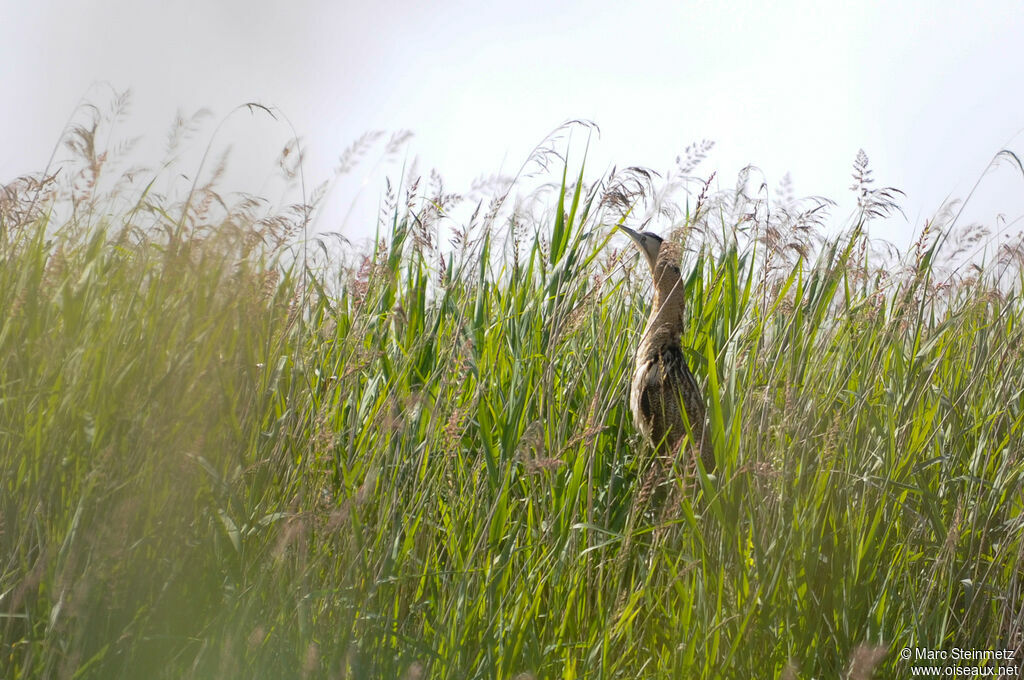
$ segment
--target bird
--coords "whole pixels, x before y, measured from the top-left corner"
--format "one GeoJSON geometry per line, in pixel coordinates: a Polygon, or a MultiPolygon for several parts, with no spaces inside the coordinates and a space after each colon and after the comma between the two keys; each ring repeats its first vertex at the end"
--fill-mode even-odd
{"type": "Polygon", "coordinates": [[[680,453],[679,446],[687,431],[683,416],[684,411],[690,428],[690,443],[699,452],[706,473],[712,473],[715,468],[715,456],[705,424],[705,404],[699,385],[688,367],[681,343],[684,328],[685,292],[680,270],[679,248],[651,231],[638,232],[619,223],[617,227],[627,234],[640,250],[650,269],[654,283],[651,310],[637,350],[630,394],[630,407],[638,429],[663,460],[671,460],[671,455],[680,453]]]}

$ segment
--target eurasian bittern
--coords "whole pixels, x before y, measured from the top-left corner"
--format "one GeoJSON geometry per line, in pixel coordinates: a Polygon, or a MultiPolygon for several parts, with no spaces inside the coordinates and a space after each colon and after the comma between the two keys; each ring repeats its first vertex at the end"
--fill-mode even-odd
{"type": "Polygon", "coordinates": [[[652,273],[654,285],[654,297],[649,317],[637,352],[631,390],[630,404],[637,427],[657,451],[666,454],[678,454],[678,445],[687,432],[683,417],[684,409],[690,427],[691,441],[699,451],[706,471],[711,472],[715,467],[715,458],[709,435],[705,430],[705,405],[698,385],[687,364],[680,344],[684,326],[685,294],[679,266],[681,257],[678,249],[652,232],[638,232],[621,225],[617,225],[636,243],[646,260],[652,273]]]}

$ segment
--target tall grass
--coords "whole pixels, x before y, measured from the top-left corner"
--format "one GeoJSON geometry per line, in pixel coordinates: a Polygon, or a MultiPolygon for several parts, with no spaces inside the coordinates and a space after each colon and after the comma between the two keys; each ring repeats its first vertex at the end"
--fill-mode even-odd
{"type": "Polygon", "coordinates": [[[664,204],[652,199],[652,175],[636,168],[586,183],[581,167],[565,162],[532,211],[498,199],[474,213],[443,246],[444,214],[453,196],[409,182],[386,196],[384,229],[371,251],[340,261],[289,250],[306,225],[306,205],[267,215],[253,199],[226,206],[212,184],[196,186],[184,201],[122,186],[101,192],[103,158],[88,145],[75,180],[29,178],[7,186],[0,214],[0,675],[7,677],[346,677],[463,678],[907,677],[902,647],[1024,650],[1024,478],[1024,364],[1020,261],[1012,249],[961,276],[942,258],[946,231],[932,225],[903,261],[881,260],[866,237],[870,221],[894,209],[895,192],[873,189],[861,158],[862,210],[845,233],[823,238],[824,202],[749,198],[742,188],[664,204]],[[634,505],[651,456],[631,424],[626,387],[647,304],[648,276],[611,227],[647,206],[687,245],[688,357],[707,394],[719,470],[714,477],[687,475],[679,462],[672,512],[657,520],[634,505]]]}

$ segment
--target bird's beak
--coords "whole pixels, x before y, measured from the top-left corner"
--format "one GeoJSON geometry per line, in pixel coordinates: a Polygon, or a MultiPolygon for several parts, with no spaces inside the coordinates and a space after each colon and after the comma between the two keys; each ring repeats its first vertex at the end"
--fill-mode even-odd
{"type": "Polygon", "coordinates": [[[619,224],[616,226],[627,234],[634,242],[653,272],[655,268],[656,252],[652,253],[650,247],[653,244],[640,233],[623,225],[619,224]]]}
{"type": "Polygon", "coordinates": [[[637,245],[639,247],[643,250],[642,242],[642,238],[640,234],[634,230],[621,224],[618,224],[617,227],[621,230],[625,232],[637,245]]]}

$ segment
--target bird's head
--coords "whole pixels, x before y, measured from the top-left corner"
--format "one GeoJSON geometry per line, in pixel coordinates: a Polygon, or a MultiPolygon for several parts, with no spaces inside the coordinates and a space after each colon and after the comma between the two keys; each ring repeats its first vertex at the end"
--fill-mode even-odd
{"type": "Polygon", "coordinates": [[[651,232],[639,232],[618,224],[620,229],[627,233],[643,254],[647,261],[652,275],[655,293],[653,303],[656,309],[660,309],[663,303],[671,299],[677,302],[674,308],[683,309],[684,301],[684,288],[680,273],[678,248],[674,244],[665,242],[663,238],[651,232]]]}
{"type": "Polygon", "coordinates": [[[655,270],[658,256],[663,240],[660,236],[651,232],[638,232],[630,228],[620,224],[618,228],[626,233],[634,242],[645,257],[650,267],[652,274],[655,270]]]}

